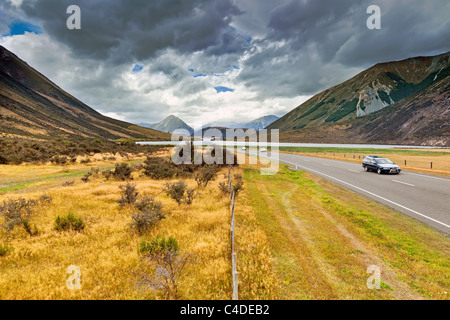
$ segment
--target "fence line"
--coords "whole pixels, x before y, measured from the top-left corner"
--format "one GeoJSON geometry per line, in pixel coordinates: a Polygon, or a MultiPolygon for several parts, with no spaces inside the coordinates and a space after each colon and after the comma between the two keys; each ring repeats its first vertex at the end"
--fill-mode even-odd
{"type": "Polygon", "coordinates": [[[230,166],[228,176],[229,180],[230,204],[231,223],[230,221],[231,229],[231,251],[232,273],[232,278],[233,296],[233,300],[238,300],[238,283],[237,260],[237,255],[235,251],[234,241],[235,239],[235,217],[234,213],[235,205],[235,195],[231,179],[231,168],[230,166]]]}

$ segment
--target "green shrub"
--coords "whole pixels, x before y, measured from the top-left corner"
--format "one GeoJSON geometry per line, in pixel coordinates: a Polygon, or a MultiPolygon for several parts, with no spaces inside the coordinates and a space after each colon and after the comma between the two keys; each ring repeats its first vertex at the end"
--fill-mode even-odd
{"type": "Polygon", "coordinates": [[[178,242],[175,238],[171,236],[167,237],[163,235],[156,235],[149,240],[145,239],[142,240],[139,247],[139,252],[144,255],[164,255],[168,253],[175,253],[179,251],[179,246],[178,242]]]}
{"type": "Polygon", "coordinates": [[[70,213],[65,216],[60,217],[60,216],[57,217],[55,221],[55,229],[60,232],[64,231],[73,230],[79,232],[85,229],[85,224],[82,218],[77,218],[74,214],[70,213]]]}
{"type": "Polygon", "coordinates": [[[12,250],[8,245],[7,243],[3,243],[5,244],[0,244],[0,257],[3,257],[9,254],[12,250]]]}

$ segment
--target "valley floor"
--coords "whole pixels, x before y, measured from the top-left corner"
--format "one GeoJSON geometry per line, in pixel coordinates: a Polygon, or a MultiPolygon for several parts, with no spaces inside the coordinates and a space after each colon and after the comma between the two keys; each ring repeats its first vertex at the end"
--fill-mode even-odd
{"type": "MultiPolygon", "coordinates": [[[[188,186],[196,189],[199,193],[192,205],[178,204],[162,191],[167,180],[152,180],[137,171],[133,173],[133,182],[141,196],[153,196],[162,203],[166,218],[146,235],[142,236],[130,229],[131,209],[120,208],[116,201],[120,198],[119,186],[126,182],[106,179],[99,174],[94,174],[88,182],[81,182],[80,177],[93,167],[103,169],[113,167],[113,163],[99,161],[90,165],[60,166],[48,165],[0,166],[0,202],[16,198],[36,199],[44,194],[53,198],[50,204],[40,206],[30,222],[40,230],[39,235],[31,237],[18,227],[11,233],[0,231],[0,246],[7,244],[11,251],[0,257],[0,299],[142,299],[146,294],[138,289],[134,272],[140,263],[138,248],[141,240],[156,233],[164,233],[177,239],[183,252],[195,254],[196,262],[187,266],[180,283],[180,299],[231,299],[230,222],[229,199],[219,191],[219,183],[227,181],[227,170],[223,169],[207,187],[198,189],[194,178],[184,179],[188,186]],[[70,212],[84,219],[87,228],[82,232],[57,232],[54,226],[56,217],[70,212]],[[65,284],[68,278],[67,267],[77,265],[81,271],[81,290],[69,290],[65,284]],[[69,180],[76,180],[72,185],[62,185],[69,180]]],[[[240,299],[448,299],[450,266],[450,241],[447,237],[416,221],[326,181],[304,172],[292,172],[284,166],[276,176],[261,176],[257,167],[245,165],[240,168],[234,168],[232,174],[244,175],[244,188],[236,200],[236,244],[238,263],[240,299]],[[381,289],[367,289],[368,267],[375,265],[381,270],[381,289]]],[[[160,294],[150,293],[149,299],[162,299],[160,294]]],[[[144,159],[133,159],[137,164],[144,159]]]]}

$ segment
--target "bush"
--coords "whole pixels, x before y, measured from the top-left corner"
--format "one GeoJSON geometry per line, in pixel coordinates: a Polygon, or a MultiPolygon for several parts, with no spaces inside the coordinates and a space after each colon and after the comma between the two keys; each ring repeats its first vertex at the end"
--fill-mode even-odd
{"type": "Polygon", "coordinates": [[[68,180],[70,181],[65,181],[62,185],[63,187],[72,186],[74,184],[75,180],[68,180]]]}
{"type": "Polygon", "coordinates": [[[179,252],[179,246],[178,242],[174,237],[170,236],[166,238],[164,235],[156,235],[149,240],[143,239],[140,244],[139,252],[144,255],[157,255],[162,254],[164,255],[170,252],[179,252]]]}
{"type": "Polygon", "coordinates": [[[51,196],[43,195],[42,196],[41,195],[37,201],[41,204],[44,205],[47,205],[51,203],[53,199],[51,196]]]}
{"type": "Polygon", "coordinates": [[[114,178],[119,179],[123,181],[130,180],[132,179],[131,175],[133,171],[129,166],[127,163],[120,163],[122,164],[117,164],[115,165],[115,169],[113,173],[114,178]]]}
{"type": "Polygon", "coordinates": [[[5,244],[0,244],[0,257],[3,257],[9,254],[12,250],[8,245],[9,244],[3,243],[5,244]]]}
{"type": "Polygon", "coordinates": [[[213,180],[217,173],[220,169],[220,167],[216,165],[211,165],[203,167],[195,174],[195,179],[199,187],[206,187],[211,180],[213,180]]]}
{"type": "Polygon", "coordinates": [[[37,200],[26,200],[21,198],[14,200],[10,200],[4,201],[0,207],[0,218],[1,216],[4,223],[0,226],[7,231],[11,231],[17,226],[22,226],[25,230],[30,236],[35,236],[40,233],[35,225],[33,230],[29,222],[33,212],[33,207],[37,204],[37,200]]]}
{"type": "Polygon", "coordinates": [[[117,201],[122,209],[125,205],[133,205],[136,201],[139,193],[136,189],[136,185],[134,184],[127,183],[126,185],[120,185],[119,187],[122,191],[122,193],[121,198],[117,201]]]}
{"type": "Polygon", "coordinates": [[[227,183],[223,182],[219,183],[219,189],[222,193],[226,195],[227,193],[228,195],[230,191],[227,183]]]}
{"type": "Polygon", "coordinates": [[[55,229],[60,232],[64,231],[73,230],[79,232],[85,229],[85,224],[82,218],[77,217],[71,213],[67,215],[62,217],[58,216],[55,221],[55,229]]]}
{"type": "Polygon", "coordinates": [[[239,194],[242,189],[243,191],[243,182],[241,181],[238,182],[233,185],[233,191],[235,195],[236,198],[239,194]]]}
{"type": "Polygon", "coordinates": [[[132,214],[133,223],[130,224],[131,227],[136,229],[140,234],[148,230],[152,227],[159,221],[165,218],[165,217],[162,211],[162,206],[161,202],[155,201],[154,197],[144,197],[143,199],[135,204],[135,208],[139,211],[136,213],[132,214]]]}
{"type": "Polygon", "coordinates": [[[173,164],[165,159],[153,157],[153,158],[149,157],[144,161],[144,165],[143,167],[145,175],[153,179],[157,180],[170,179],[174,177],[177,172],[177,170],[173,164]]]}
{"type": "Polygon", "coordinates": [[[184,195],[183,199],[185,204],[190,205],[192,204],[193,200],[197,197],[198,193],[193,189],[191,188],[187,188],[184,195]]]}
{"type": "Polygon", "coordinates": [[[81,178],[82,181],[86,183],[90,181],[89,177],[90,178],[92,174],[93,173],[88,172],[86,175],[81,178]]]}
{"type": "Polygon", "coordinates": [[[187,186],[183,181],[178,181],[178,182],[170,184],[168,183],[166,184],[164,189],[165,193],[169,196],[179,204],[181,204],[184,197],[184,193],[186,192],[187,186]]]}
{"type": "Polygon", "coordinates": [[[103,171],[102,174],[106,179],[107,180],[108,180],[113,176],[113,172],[110,170],[105,170],[107,171],[103,171]]]}
{"type": "Polygon", "coordinates": [[[178,290],[180,279],[187,264],[195,262],[195,257],[191,254],[180,253],[178,241],[174,238],[157,235],[150,240],[143,240],[140,244],[139,251],[142,255],[142,264],[136,273],[138,281],[139,287],[145,291],[149,290],[152,292],[158,290],[162,291],[165,299],[175,299],[179,298],[178,290]]]}

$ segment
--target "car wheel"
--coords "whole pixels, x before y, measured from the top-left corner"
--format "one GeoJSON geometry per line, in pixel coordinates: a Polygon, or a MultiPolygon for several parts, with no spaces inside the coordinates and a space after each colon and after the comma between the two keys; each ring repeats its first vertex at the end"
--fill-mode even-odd
{"type": "Polygon", "coordinates": [[[369,172],[369,168],[366,166],[364,166],[364,170],[365,172],[369,172]]]}
{"type": "Polygon", "coordinates": [[[378,167],[377,173],[380,174],[382,173],[381,169],[379,168],[378,167]]]}

